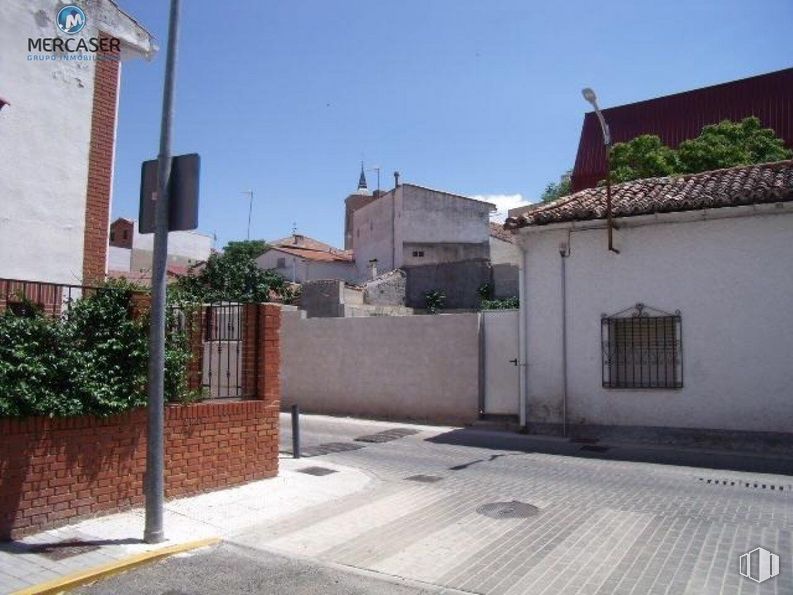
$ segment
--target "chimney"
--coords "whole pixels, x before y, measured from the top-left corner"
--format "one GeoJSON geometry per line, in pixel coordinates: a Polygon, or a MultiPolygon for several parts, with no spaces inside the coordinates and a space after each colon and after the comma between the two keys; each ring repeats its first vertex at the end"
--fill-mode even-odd
{"type": "Polygon", "coordinates": [[[304,240],[304,236],[299,234],[293,234],[293,244],[297,246],[301,246],[302,245],[304,240]]]}
{"type": "Polygon", "coordinates": [[[370,273],[370,279],[373,280],[377,277],[377,272],[378,274],[377,267],[377,259],[372,259],[369,261],[370,273]]]}
{"type": "Polygon", "coordinates": [[[395,171],[394,174],[395,184],[395,188],[398,187],[399,187],[399,179],[400,175],[399,171],[395,171]]]}

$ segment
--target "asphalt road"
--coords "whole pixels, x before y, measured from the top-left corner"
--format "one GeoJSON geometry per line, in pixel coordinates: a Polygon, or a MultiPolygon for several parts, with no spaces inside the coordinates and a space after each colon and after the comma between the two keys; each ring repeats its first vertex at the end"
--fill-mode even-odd
{"type": "MultiPolygon", "coordinates": [[[[171,560],[99,584],[84,592],[199,593],[275,592],[290,593],[421,592],[424,586],[478,593],[613,594],[707,594],[754,593],[793,594],[793,464],[790,458],[625,445],[589,444],[472,429],[466,430],[308,416],[301,420],[302,445],[307,466],[340,465],[360,469],[373,479],[364,490],[242,532],[232,540],[237,544],[187,558],[171,560]],[[759,585],[738,573],[738,556],[760,546],[780,556],[781,574],[759,585]]],[[[291,449],[289,416],[282,416],[282,452],[291,449]]],[[[316,477],[317,487],[334,475],[316,477]]]]}
{"type": "Polygon", "coordinates": [[[386,593],[401,595],[437,592],[397,582],[390,582],[371,575],[321,565],[304,560],[280,556],[267,552],[257,551],[224,542],[217,547],[204,549],[192,554],[178,556],[128,572],[77,590],[76,593],[96,595],[113,595],[134,593],[144,595],[264,594],[335,595],[386,593]]]}

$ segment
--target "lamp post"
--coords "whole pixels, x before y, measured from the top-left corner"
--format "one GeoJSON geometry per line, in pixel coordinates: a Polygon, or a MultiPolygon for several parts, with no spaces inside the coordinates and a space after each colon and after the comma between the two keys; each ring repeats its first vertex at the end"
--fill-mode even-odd
{"type": "Polygon", "coordinates": [[[145,543],[159,543],[165,540],[163,525],[164,509],[164,390],[165,344],[166,276],[168,234],[169,228],[169,192],[172,160],[171,145],[174,111],[174,87],[176,71],[176,55],[179,33],[180,0],[170,0],[168,39],[163,94],[162,113],[158,162],[158,194],[156,207],[152,273],[151,314],[149,337],[150,352],[148,368],[147,443],[145,485],[145,518],[144,539],[145,543]]]}
{"type": "Polygon", "coordinates": [[[598,105],[596,95],[593,89],[589,88],[583,88],[582,93],[585,100],[591,104],[600,123],[606,152],[606,167],[607,171],[606,184],[606,204],[607,218],[608,250],[618,253],[620,251],[613,247],[613,231],[614,227],[612,213],[611,187],[610,178],[610,162],[611,140],[610,130],[598,105]]]}

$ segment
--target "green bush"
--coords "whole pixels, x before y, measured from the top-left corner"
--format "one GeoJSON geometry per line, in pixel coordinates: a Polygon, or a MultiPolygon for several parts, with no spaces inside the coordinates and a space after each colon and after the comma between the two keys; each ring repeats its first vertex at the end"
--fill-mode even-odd
{"type": "MultiPolygon", "coordinates": [[[[145,405],[148,352],[148,317],[133,318],[131,304],[133,289],[129,284],[116,282],[109,284],[72,304],[67,314],[60,318],[51,318],[35,311],[28,311],[26,316],[17,316],[9,310],[0,315],[0,416],[68,416],[85,414],[107,416],[140,406],[145,405]]],[[[186,368],[191,356],[187,340],[183,333],[171,333],[166,345],[166,400],[180,401],[186,393],[186,368]]]]}
{"type": "Polygon", "coordinates": [[[429,313],[435,314],[442,310],[446,302],[446,292],[441,290],[426,291],[424,295],[425,299],[425,306],[429,313]]]}
{"type": "Polygon", "coordinates": [[[511,298],[499,299],[482,300],[481,305],[481,310],[492,310],[515,309],[519,308],[519,297],[509,297],[511,298]]]}

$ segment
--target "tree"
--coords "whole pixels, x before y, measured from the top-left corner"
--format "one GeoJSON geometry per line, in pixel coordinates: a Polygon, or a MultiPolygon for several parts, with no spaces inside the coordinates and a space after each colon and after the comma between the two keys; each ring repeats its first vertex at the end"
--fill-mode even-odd
{"type": "Polygon", "coordinates": [[[680,171],[680,165],[676,152],[663,144],[657,135],[641,135],[626,143],[616,143],[611,151],[611,163],[612,181],[621,182],[635,179],[670,175],[680,171]]]}
{"type": "Polygon", "coordinates": [[[739,122],[725,120],[717,124],[705,126],[698,137],[682,142],[677,151],[665,146],[657,135],[641,135],[628,142],[615,144],[611,153],[611,163],[612,181],[621,182],[643,178],[688,173],[694,173],[741,165],[748,165],[788,159],[793,155],[771,129],[763,128],[759,119],[755,117],[749,117],[739,122]]]}
{"type": "Polygon", "coordinates": [[[686,173],[693,173],[735,166],[777,161],[791,158],[792,152],[785,148],[782,140],[776,136],[773,130],[763,127],[759,119],[755,117],[749,117],[738,123],[726,120],[716,124],[705,126],[698,138],[685,141],[680,145],[677,151],[681,166],[680,171],[686,173]]]}
{"type": "Polygon", "coordinates": [[[171,288],[172,299],[202,302],[225,301],[263,302],[270,301],[273,295],[289,300],[293,296],[283,277],[271,271],[265,271],[259,268],[253,255],[266,243],[250,242],[231,242],[223,252],[212,254],[202,268],[191,272],[187,276],[179,278],[171,288]]]}
{"type": "Polygon", "coordinates": [[[270,247],[264,240],[246,240],[242,241],[230,241],[226,246],[223,251],[225,254],[244,255],[254,259],[267,251],[270,247]]]}
{"type": "Polygon", "coordinates": [[[547,185],[541,196],[541,201],[546,203],[551,202],[561,197],[569,194],[571,185],[569,172],[561,177],[558,183],[551,182],[547,185]]]}

